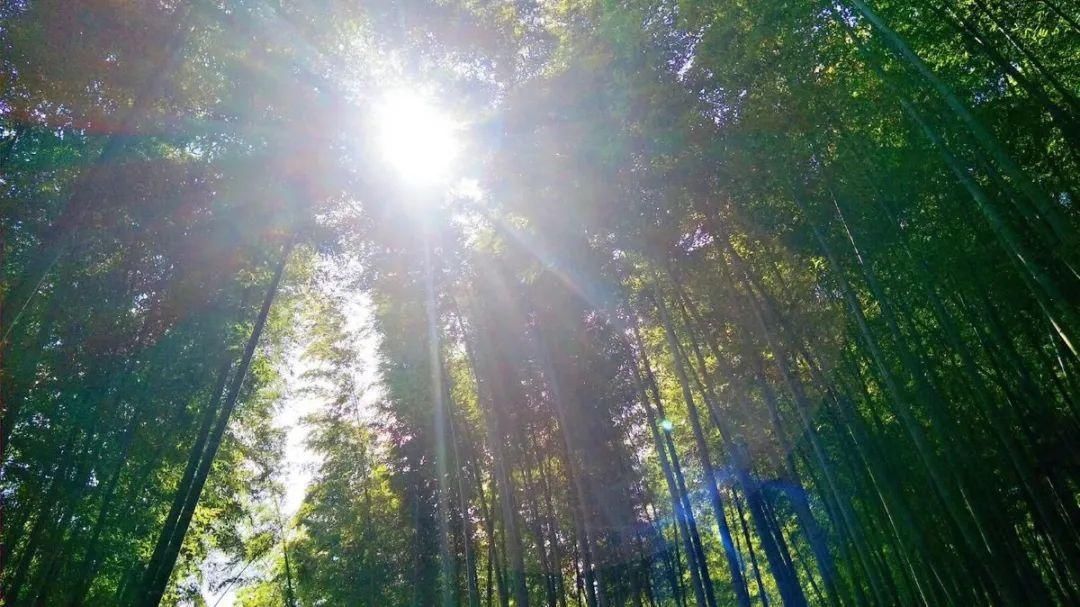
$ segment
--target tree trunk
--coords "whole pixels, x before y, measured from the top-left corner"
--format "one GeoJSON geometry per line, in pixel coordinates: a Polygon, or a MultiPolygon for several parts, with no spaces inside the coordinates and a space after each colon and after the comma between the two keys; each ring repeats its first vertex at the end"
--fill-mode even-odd
{"type": "Polygon", "coordinates": [[[161,600],[215,457],[221,443],[231,415],[237,403],[242,387],[281,281],[286,264],[295,241],[291,238],[284,248],[256,320],[212,430],[207,439],[205,451],[201,453],[193,449],[193,457],[197,452],[197,466],[193,472],[188,486],[180,485],[177,493],[185,496],[177,516],[174,529],[164,528],[154,555],[149,562],[133,602],[138,607],[156,607],[161,600]]]}

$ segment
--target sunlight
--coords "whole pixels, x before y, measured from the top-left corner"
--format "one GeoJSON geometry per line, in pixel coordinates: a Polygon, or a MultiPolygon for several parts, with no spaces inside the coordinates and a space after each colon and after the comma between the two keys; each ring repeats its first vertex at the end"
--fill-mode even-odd
{"type": "Polygon", "coordinates": [[[449,178],[459,147],[457,136],[460,126],[432,103],[428,96],[414,88],[400,88],[387,93],[375,107],[377,142],[383,160],[410,185],[428,186],[446,182],[449,178]]]}

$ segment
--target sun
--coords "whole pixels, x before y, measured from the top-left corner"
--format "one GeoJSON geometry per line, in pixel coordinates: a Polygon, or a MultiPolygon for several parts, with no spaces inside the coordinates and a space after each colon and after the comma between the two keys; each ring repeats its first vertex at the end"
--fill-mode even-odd
{"type": "Polygon", "coordinates": [[[461,150],[458,135],[462,126],[436,106],[430,96],[414,88],[397,88],[386,93],[377,103],[374,109],[375,126],[379,153],[386,165],[409,185],[420,186],[445,185],[450,179],[455,160],[461,150]]]}

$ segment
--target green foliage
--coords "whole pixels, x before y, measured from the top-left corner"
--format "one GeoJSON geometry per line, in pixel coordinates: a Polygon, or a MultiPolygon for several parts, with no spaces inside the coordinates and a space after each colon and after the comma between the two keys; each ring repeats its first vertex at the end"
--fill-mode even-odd
{"type": "Polygon", "coordinates": [[[726,0],[525,3],[451,2],[89,2],[77,12],[58,2],[28,0],[0,10],[0,169],[0,397],[3,403],[4,597],[11,605],[147,604],[167,576],[166,604],[201,604],[200,585],[237,586],[240,605],[651,605],[1074,604],[1080,602],[1080,408],[1080,291],[1076,197],[1080,190],[1080,14],[1059,0],[848,0],[833,3],[726,0]],[[397,80],[427,83],[470,123],[462,169],[482,185],[480,198],[443,195],[393,182],[372,146],[370,108],[379,88],[397,80]],[[319,463],[298,514],[286,521],[278,511],[284,438],[272,418],[287,399],[281,368],[302,347],[311,395],[324,406],[304,422],[319,463]],[[228,562],[228,580],[205,579],[214,554],[228,562]],[[354,318],[359,290],[368,322],[354,318]],[[273,275],[288,260],[280,289],[273,275]]]}

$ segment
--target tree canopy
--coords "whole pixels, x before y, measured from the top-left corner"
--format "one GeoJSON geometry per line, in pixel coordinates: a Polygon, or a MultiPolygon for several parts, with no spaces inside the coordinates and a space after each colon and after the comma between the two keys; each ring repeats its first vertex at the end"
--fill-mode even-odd
{"type": "Polygon", "coordinates": [[[515,1],[115,0],[17,0],[0,7],[0,447],[2,503],[0,596],[4,605],[196,605],[285,606],[649,607],[1080,604],[1080,6],[1064,0],[618,0],[515,1]],[[315,463],[297,509],[285,507],[295,451],[279,418],[298,401],[297,387],[317,407],[300,422],[315,463]],[[443,152],[449,175],[423,174],[443,152]],[[388,163],[388,137],[406,165],[388,163]]]}

